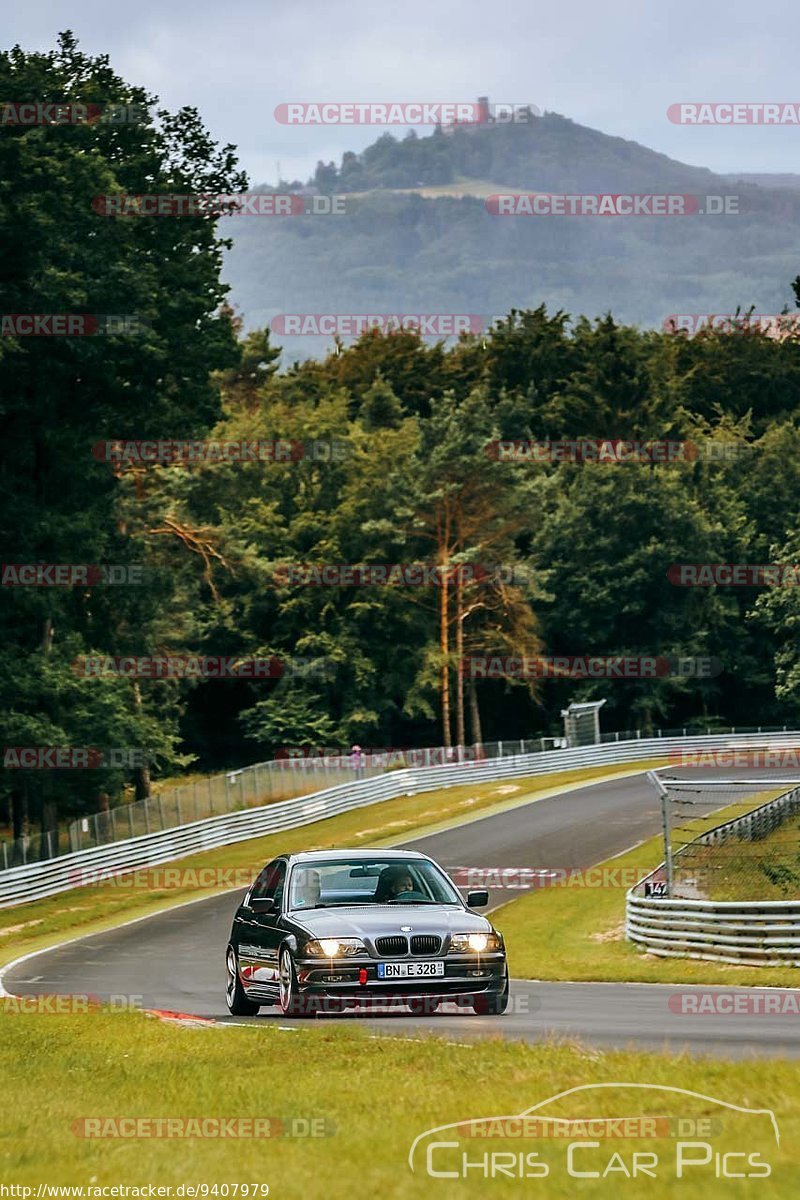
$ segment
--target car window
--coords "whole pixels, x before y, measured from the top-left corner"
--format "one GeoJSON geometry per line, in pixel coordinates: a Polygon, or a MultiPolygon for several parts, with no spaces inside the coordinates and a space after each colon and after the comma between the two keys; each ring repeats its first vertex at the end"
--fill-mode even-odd
{"type": "Polygon", "coordinates": [[[462,903],[461,898],[438,867],[424,860],[379,859],[371,860],[355,859],[351,861],[309,860],[293,868],[289,884],[289,910],[351,905],[382,904],[392,902],[397,894],[403,894],[409,903],[462,903]]]}
{"type": "Polygon", "coordinates": [[[276,907],[280,908],[282,898],[286,869],[286,864],[284,860],[275,860],[266,866],[259,875],[253,887],[250,897],[252,899],[273,898],[276,902],[276,907]]]}

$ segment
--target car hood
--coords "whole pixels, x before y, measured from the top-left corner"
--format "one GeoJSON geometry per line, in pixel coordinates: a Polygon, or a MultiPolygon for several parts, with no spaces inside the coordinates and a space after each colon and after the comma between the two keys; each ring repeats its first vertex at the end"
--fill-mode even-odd
{"type": "Polygon", "coordinates": [[[371,939],[380,936],[407,932],[401,928],[409,925],[413,934],[422,933],[487,932],[492,929],[491,923],[484,917],[456,906],[439,906],[392,905],[388,907],[346,907],[292,912],[288,919],[306,930],[315,938],[354,936],[371,939]]]}

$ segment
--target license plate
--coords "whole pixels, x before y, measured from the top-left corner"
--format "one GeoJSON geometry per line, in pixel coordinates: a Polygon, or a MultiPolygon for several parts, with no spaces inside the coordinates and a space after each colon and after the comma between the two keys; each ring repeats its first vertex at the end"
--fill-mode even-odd
{"type": "Polygon", "coordinates": [[[443,976],[445,963],[441,961],[397,962],[381,962],[377,964],[377,975],[379,979],[412,978],[443,976]]]}

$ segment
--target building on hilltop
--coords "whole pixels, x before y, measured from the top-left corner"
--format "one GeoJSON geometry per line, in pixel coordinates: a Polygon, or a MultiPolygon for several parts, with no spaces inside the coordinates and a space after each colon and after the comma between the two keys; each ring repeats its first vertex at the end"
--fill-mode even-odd
{"type": "Polygon", "coordinates": [[[488,97],[484,96],[478,98],[476,107],[477,111],[474,119],[462,121],[457,120],[441,126],[441,131],[446,134],[452,134],[458,129],[474,129],[494,124],[494,119],[491,110],[488,97]]]}

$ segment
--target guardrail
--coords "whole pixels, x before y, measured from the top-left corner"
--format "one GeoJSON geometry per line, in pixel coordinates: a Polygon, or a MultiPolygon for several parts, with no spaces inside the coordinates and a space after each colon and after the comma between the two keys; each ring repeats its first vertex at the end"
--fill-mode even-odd
{"type": "MultiPolygon", "coordinates": [[[[337,750],[293,754],[165,788],[140,801],[106,808],[72,821],[65,836],[54,829],[12,841],[0,841],[0,872],[82,850],[182,826],[193,821],[292,798],[344,782],[382,774],[385,770],[453,764],[475,759],[507,758],[513,755],[547,751],[567,745],[565,739],[539,736],[455,747],[389,748],[359,752],[337,750]]],[[[788,733],[787,726],[716,729],[713,736],[788,733]]],[[[705,737],[703,730],[687,728],[653,731],[650,738],[705,737]]],[[[641,730],[602,733],[599,744],[641,740],[641,730]]]]}
{"type": "MultiPolygon", "coordinates": [[[[292,829],[350,810],[392,798],[466,783],[549,774],[566,770],[663,758],[669,750],[702,746],[709,749],[728,749],[730,735],[697,738],[644,738],[579,748],[510,755],[495,759],[466,761],[458,764],[393,771],[372,778],[331,787],[298,798],[200,820],[174,828],[65,855],[0,872],[0,908],[42,898],[79,886],[89,872],[123,873],[169,862],[184,856],[270,833],[292,829]]],[[[797,745],[800,732],[770,735],[772,745],[797,745]]],[[[755,747],[763,741],[763,734],[737,735],[738,740],[755,747]]]]}
{"type": "MultiPolygon", "coordinates": [[[[626,895],[626,937],[654,956],[679,957],[763,966],[800,966],[800,900],[778,901],[722,901],[644,896],[645,885],[665,869],[663,863],[633,887],[626,895]]],[[[732,838],[748,841],[761,839],[776,828],[789,816],[800,811],[800,787],[795,787],[745,814],[710,829],[687,845],[718,845],[732,838]]],[[[679,863],[680,853],[675,856],[675,864],[679,863]]]]}
{"type": "Polygon", "coordinates": [[[166,788],[141,801],[110,807],[72,821],[68,829],[66,846],[57,832],[33,834],[13,842],[0,842],[0,871],[39,862],[70,853],[179,827],[194,821],[293,798],[346,782],[372,777],[393,769],[453,764],[477,758],[486,759],[544,750],[546,741],[554,739],[530,738],[463,747],[404,749],[362,752],[356,755],[352,751],[290,755],[166,788]]]}

